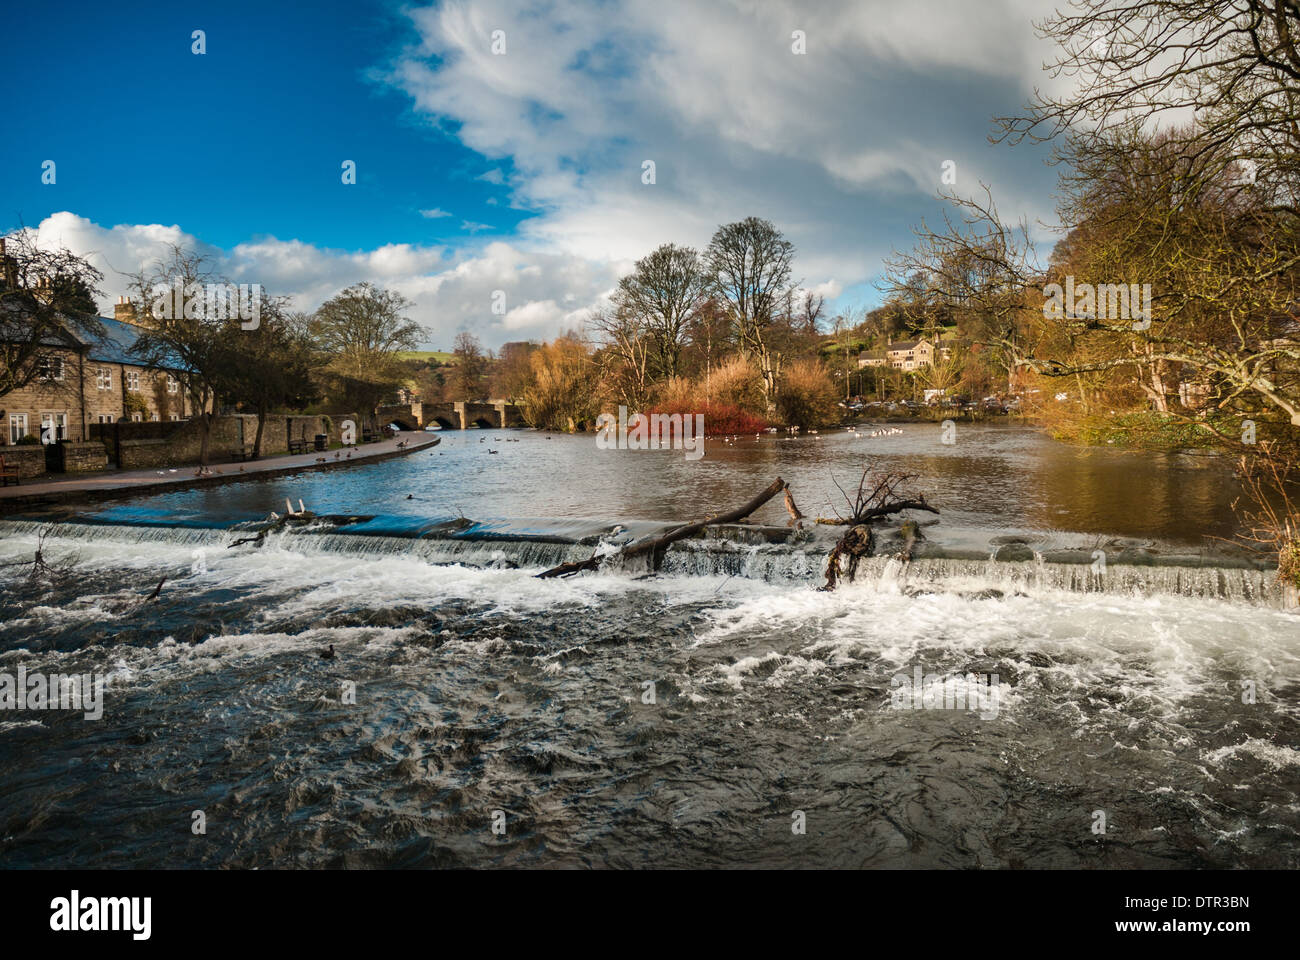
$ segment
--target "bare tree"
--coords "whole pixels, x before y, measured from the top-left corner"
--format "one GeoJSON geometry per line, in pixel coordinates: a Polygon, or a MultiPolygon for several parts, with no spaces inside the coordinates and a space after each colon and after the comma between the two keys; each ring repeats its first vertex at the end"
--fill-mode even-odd
{"type": "Polygon", "coordinates": [[[97,316],[98,284],[103,278],[99,270],[65,248],[52,250],[41,247],[35,230],[21,229],[0,240],[0,397],[40,380],[54,384],[67,382],[53,353],[59,348],[74,348],[103,336],[104,330],[97,316]]]}
{"type": "Polygon", "coordinates": [[[729,303],[741,348],[757,360],[763,380],[763,388],[769,416],[774,415],[782,358],[774,346],[774,329],[788,300],[794,247],[771,222],[750,216],[744,220],[722,226],[715,233],[706,252],[706,259],[715,292],[729,303]]]}
{"type": "Polygon", "coordinates": [[[473,401],[481,398],[482,388],[488,364],[488,359],[478,338],[467,331],[461,331],[455,338],[453,353],[456,362],[450,373],[448,388],[458,400],[473,401]]]}
{"type": "Polygon", "coordinates": [[[627,310],[615,308],[596,310],[589,322],[604,346],[596,357],[602,376],[617,397],[632,409],[638,409],[649,401],[653,392],[652,359],[655,353],[655,342],[639,319],[627,310]]]}
{"type": "Polygon", "coordinates": [[[220,397],[234,384],[235,354],[226,339],[239,333],[239,318],[209,316],[206,309],[185,309],[196,300],[206,301],[202,292],[207,284],[220,282],[209,266],[209,258],[173,243],[165,255],[145,264],[136,274],[127,274],[132,297],[142,311],[140,331],[131,349],[149,369],[175,371],[190,400],[193,416],[200,426],[200,464],[208,464],[211,427],[220,397]],[[179,291],[186,304],[177,310],[172,292],[179,291]]]}
{"type": "Polygon", "coordinates": [[[660,246],[648,256],[637,261],[632,273],[621,279],[612,300],[616,315],[624,319],[640,323],[653,344],[656,376],[668,379],[681,374],[681,355],[689,320],[709,291],[709,280],[697,250],[668,243],[660,246]]]}
{"type": "MultiPolygon", "coordinates": [[[[1041,35],[1057,41],[1060,53],[1047,69],[1052,76],[1076,79],[1065,94],[1052,95],[1039,89],[1025,116],[999,118],[1000,140],[1056,140],[1064,160],[1088,155],[1098,138],[1125,126],[1146,130],[1169,129],[1191,115],[1197,122],[1178,135],[1179,194],[1190,199],[1228,175],[1244,189],[1261,194],[1267,207],[1296,220],[1300,175],[1300,7],[1294,0],[1073,0],[1069,8],[1036,25],[1041,35]]],[[[1166,174],[1152,170],[1148,175],[1160,181],[1166,174]]]]}

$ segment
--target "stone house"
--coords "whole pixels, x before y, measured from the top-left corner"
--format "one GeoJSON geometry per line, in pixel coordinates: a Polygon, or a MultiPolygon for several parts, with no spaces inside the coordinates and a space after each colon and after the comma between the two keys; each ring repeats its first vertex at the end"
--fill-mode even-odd
{"type": "Polygon", "coordinates": [[[101,339],[90,341],[65,329],[45,340],[48,350],[41,358],[41,374],[26,386],[0,397],[0,446],[16,445],[27,435],[49,444],[61,439],[79,443],[90,438],[89,426],[120,421],[174,421],[188,419],[193,411],[179,371],[150,370],[129,353],[140,329],[123,318],[132,316],[129,303],[120,300],[115,318],[99,318],[106,332],[101,339]]]}
{"type": "Polygon", "coordinates": [[[859,355],[858,364],[859,368],[887,366],[909,371],[933,365],[936,351],[934,345],[927,339],[901,341],[890,344],[883,350],[865,351],[859,355]]]}
{"type": "Polygon", "coordinates": [[[934,347],[927,339],[903,341],[889,345],[886,351],[889,363],[893,367],[905,370],[913,370],[926,366],[933,366],[935,352],[934,347]]]}

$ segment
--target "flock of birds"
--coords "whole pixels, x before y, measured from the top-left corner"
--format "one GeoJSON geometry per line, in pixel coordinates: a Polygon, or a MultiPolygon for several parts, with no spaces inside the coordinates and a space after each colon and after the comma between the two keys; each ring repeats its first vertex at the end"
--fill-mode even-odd
{"type": "MultiPolygon", "coordinates": [[[[505,438],[504,442],[519,442],[519,440],[514,438],[505,438]]],[[[490,449],[486,453],[493,454],[499,454],[500,450],[490,449]]],[[[492,442],[497,443],[503,442],[501,438],[493,438],[492,442]]],[[[480,444],[484,442],[486,438],[480,436],[479,441],[480,444]]],[[[547,437],[548,441],[550,438],[548,435],[547,437]]]]}
{"type": "MultiPolygon", "coordinates": [[[[852,434],[858,439],[869,439],[900,435],[904,433],[903,429],[896,427],[885,427],[868,430],[862,430],[851,426],[846,428],[848,433],[852,434]]],[[[741,438],[737,435],[720,437],[725,445],[733,445],[741,438]]],[[[799,427],[787,428],[786,432],[792,435],[779,439],[786,440],[793,439],[795,434],[799,433],[799,427]]],[[[818,440],[824,439],[817,429],[806,431],[818,440]]],[[[767,433],[777,433],[776,428],[768,428],[767,433]]],[[[762,439],[762,433],[756,433],[753,439],[762,439]]]]}
{"type": "Polygon", "coordinates": [[[900,435],[904,432],[901,428],[893,427],[880,428],[868,431],[860,431],[853,427],[849,427],[847,432],[854,433],[857,438],[876,438],[896,435],[900,435]]]}

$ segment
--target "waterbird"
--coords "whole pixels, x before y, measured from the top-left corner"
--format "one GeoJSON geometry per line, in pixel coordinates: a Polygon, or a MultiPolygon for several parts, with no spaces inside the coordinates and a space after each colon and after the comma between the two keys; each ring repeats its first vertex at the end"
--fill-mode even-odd
{"type": "Polygon", "coordinates": [[[327,650],[319,651],[319,656],[323,659],[335,659],[335,655],[334,646],[331,642],[327,650]]]}

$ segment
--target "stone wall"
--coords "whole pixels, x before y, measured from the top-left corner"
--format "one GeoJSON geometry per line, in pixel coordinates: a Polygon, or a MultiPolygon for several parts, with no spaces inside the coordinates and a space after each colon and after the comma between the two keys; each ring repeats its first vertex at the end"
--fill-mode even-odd
{"type": "Polygon", "coordinates": [[[49,445],[49,466],[52,471],[64,473],[81,473],[105,470],[108,464],[107,449],[103,443],[95,441],[83,442],[66,442],[49,445]]]}
{"type": "Polygon", "coordinates": [[[32,479],[40,476],[45,473],[46,467],[45,447],[39,445],[0,446],[0,456],[4,457],[6,469],[17,467],[21,479],[32,479]]]}
{"type": "MultiPolygon", "coordinates": [[[[196,419],[178,424],[117,423],[117,462],[120,469],[129,470],[184,466],[198,464],[201,447],[201,424],[196,419]],[[173,428],[160,436],[157,427],[173,428]]],[[[318,433],[328,434],[331,443],[341,443],[339,424],[346,419],[358,420],[353,413],[329,416],[296,416],[274,415],[268,417],[264,429],[262,445],[263,456],[288,452],[288,438],[298,439],[305,437],[310,444],[318,433]]],[[[254,414],[214,417],[209,442],[209,462],[229,461],[234,452],[244,446],[252,447],[256,436],[257,418],[254,414]]]]}
{"type": "Polygon", "coordinates": [[[138,440],[123,440],[119,442],[118,464],[121,469],[130,470],[152,469],[184,465],[174,457],[172,446],[164,439],[140,439],[138,440]]]}

